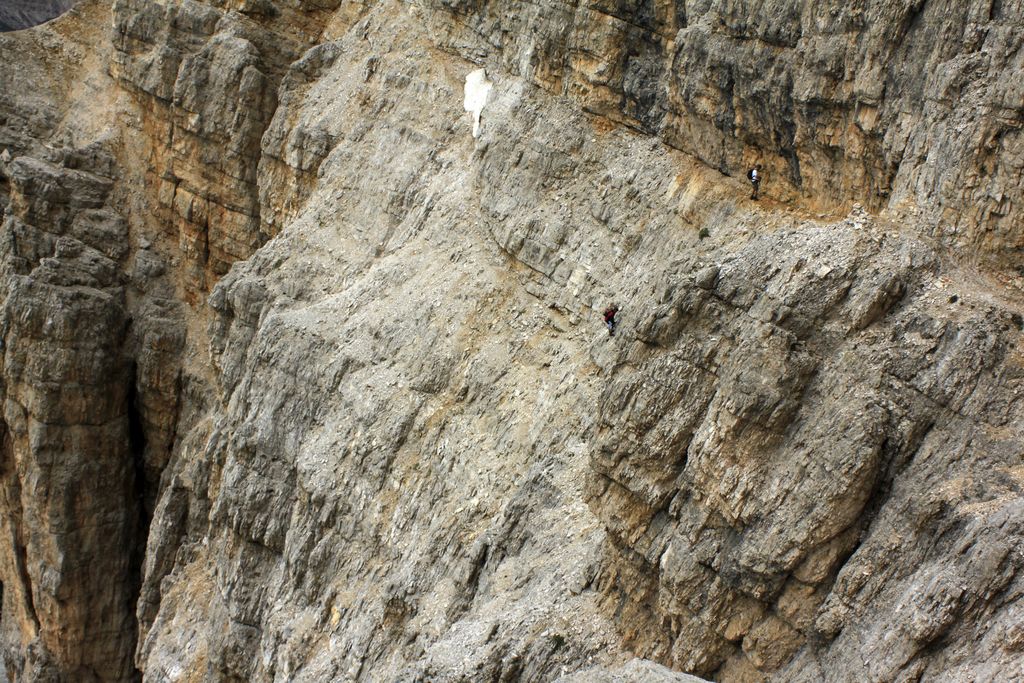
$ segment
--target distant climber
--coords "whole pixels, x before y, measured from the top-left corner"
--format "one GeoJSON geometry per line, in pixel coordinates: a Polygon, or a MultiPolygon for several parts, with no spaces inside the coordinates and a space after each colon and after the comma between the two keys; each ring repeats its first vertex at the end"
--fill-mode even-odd
{"type": "Polygon", "coordinates": [[[759,200],[759,187],[761,179],[760,166],[756,164],[748,173],[748,178],[752,186],[752,191],[751,200],[759,200]]]}
{"type": "Polygon", "coordinates": [[[609,332],[609,336],[614,336],[614,333],[617,322],[616,317],[620,309],[617,304],[613,303],[603,312],[603,318],[607,327],[609,332]]]}

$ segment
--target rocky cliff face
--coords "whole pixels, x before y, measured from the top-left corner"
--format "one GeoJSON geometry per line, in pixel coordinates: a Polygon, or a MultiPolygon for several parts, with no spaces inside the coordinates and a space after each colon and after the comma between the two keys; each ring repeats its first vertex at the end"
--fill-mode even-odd
{"type": "Polygon", "coordinates": [[[0,155],[3,423],[0,639],[11,680],[688,681],[688,673],[723,681],[1011,681],[1024,667],[1020,598],[1024,589],[1024,385],[1021,205],[1024,7],[1010,3],[805,3],[794,1],[555,4],[311,0],[300,2],[90,0],[50,25],[0,37],[0,155]],[[491,86],[476,135],[463,103],[466,75],[483,67],[491,86]],[[744,169],[755,162],[766,168],[763,202],[748,201],[744,169]],[[617,335],[608,337],[598,313],[613,299],[623,307],[617,335]]]}

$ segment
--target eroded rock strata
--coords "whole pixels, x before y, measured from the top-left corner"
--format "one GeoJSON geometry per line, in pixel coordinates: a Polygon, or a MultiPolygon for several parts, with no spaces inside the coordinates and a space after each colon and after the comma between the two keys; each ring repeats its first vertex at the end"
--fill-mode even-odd
{"type": "Polygon", "coordinates": [[[0,640],[7,677],[15,681],[227,680],[510,681],[892,681],[1014,680],[1023,673],[1024,391],[1022,247],[1024,8],[1017,2],[723,2],[603,3],[89,0],[44,27],[0,36],[0,156],[3,442],[0,464],[0,640]],[[492,85],[476,136],[463,104],[465,76],[482,67],[492,85]],[[743,171],[754,162],[765,167],[764,201],[750,202],[743,171]],[[616,336],[608,337],[598,314],[613,299],[624,309],[616,336]]]}

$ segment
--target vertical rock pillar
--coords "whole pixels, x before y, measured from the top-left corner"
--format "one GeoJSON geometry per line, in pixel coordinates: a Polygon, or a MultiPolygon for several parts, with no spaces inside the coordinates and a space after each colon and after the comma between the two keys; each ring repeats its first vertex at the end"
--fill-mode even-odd
{"type": "Polygon", "coordinates": [[[5,662],[9,679],[27,680],[120,681],[135,677],[132,659],[135,631],[132,605],[137,581],[132,565],[139,505],[135,495],[135,465],[129,435],[131,364],[122,352],[128,320],[115,258],[123,235],[110,241],[110,228],[120,225],[116,216],[101,208],[110,184],[100,177],[34,160],[16,160],[12,167],[12,213],[5,222],[0,257],[4,298],[0,326],[4,345],[0,371],[2,380],[3,442],[0,454],[0,576],[4,589],[0,632],[6,653],[24,653],[15,661],[5,662]]]}

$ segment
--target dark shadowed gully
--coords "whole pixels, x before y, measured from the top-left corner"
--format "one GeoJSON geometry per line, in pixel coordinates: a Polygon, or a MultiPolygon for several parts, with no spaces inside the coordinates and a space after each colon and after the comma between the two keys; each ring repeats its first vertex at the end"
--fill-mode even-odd
{"type": "Polygon", "coordinates": [[[0,32],[13,31],[29,28],[43,23],[61,15],[73,6],[77,0],[0,0],[0,32]]]}

